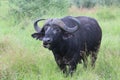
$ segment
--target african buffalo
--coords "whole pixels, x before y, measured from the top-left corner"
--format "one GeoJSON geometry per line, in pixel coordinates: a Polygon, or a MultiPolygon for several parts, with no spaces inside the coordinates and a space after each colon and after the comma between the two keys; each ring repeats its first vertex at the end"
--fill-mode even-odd
{"type": "Polygon", "coordinates": [[[91,58],[91,66],[95,67],[95,62],[97,58],[98,51],[100,47],[102,35],[102,32],[100,27],[97,21],[93,18],[88,17],[84,16],[75,17],[69,16],[67,16],[62,18],[58,18],[44,19],[40,19],[35,21],[34,23],[34,27],[36,31],[36,33],[34,33],[33,32],[32,37],[37,39],[43,41],[43,45],[44,47],[50,49],[48,50],[52,50],[56,62],[59,67],[63,72],[63,73],[72,74],[76,69],[78,63],[84,63],[84,67],[87,67],[87,58],[90,54],[91,58]],[[46,20],[46,21],[41,29],[37,23],[42,20],[46,20]],[[66,66],[68,66],[68,70],[67,68],[66,66]]]}

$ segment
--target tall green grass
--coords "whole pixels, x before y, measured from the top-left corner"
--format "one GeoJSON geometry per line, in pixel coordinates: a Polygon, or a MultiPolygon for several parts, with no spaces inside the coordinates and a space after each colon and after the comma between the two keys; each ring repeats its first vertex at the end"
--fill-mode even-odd
{"type": "MultiPolygon", "coordinates": [[[[87,15],[93,17],[97,19],[102,29],[103,33],[102,42],[95,69],[93,70],[91,69],[89,64],[88,69],[84,70],[83,65],[79,64],[77,68],[77,70],[72,77],[68,76],[67,79],[58,68],[53,57],[52,52],[42,47],[42,42],[34,40],[31,36],[32,33],[35,32],[33,28],[33,21],[28,18],[26,18],[22,21],[21,22],[16,24],[15,22],[16,20],[13,16],[7,15],[7,11],[9,8],[8,6],[2,3],[1,2],[0,9],[0,19],[0,80],[120,80],[120,53],[120,44],[119,46],[120,40],[120,23],[119,25],[120,19],[120,8],[114,7],[102,7],[92,10],[96,10],[94,12],[90,13],[89,14],[90,10],[83,12],[80,10],[81,13],[77,14],[73,14],[68,12],[69,13],[64,15],[69,15],[67,14],[74,15],[74,16],[79,15],[87,15]]],[[[59,17],[56,15],[54,15],[54,17],[59,17]]],[[[50,17],[48,16],[50,15],[46,16],[44,17],[50,17]]]]}

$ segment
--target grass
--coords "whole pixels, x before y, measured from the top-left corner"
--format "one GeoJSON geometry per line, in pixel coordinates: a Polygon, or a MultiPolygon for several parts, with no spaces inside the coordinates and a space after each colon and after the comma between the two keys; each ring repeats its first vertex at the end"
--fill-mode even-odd
{"type": "MultiPolygon", "coordinates": [[[[32,21],[27,18],[26,18],[21,22],[16,25],[14,23],[16,20],[15,21],[14,17],[8,16],[6,18],[7,12],[9,8],[8,6],[1,3],[0,9],[0,13],[2,11],[0,14],[0,80],[120,80],[120,53],[120,44],[119,46],[120,40],[120,23],[119,25],[120,19],[120,8],[114,7],[108,7],[110,8],[104,7],[98,7],[94,9],[89,10],[85,9],[74,9],[69,10],[68,14],[64,14],[67,15],[75,15],[73,16],[81,15],[90,16],[96,18],[101,26],[103,33],[102,42],[95,69],[93,71],[89,66],[87,70],[83,70],[83,65],[78,65],[76,73],[74,73],[73,77],[70,77],[70,76],[66,78],[58,68],[53,57],[52,52],[42,47],[42,42],[34,40],[31,36],[31,34],[36,31],[34,31],[32,21]]],[[[53,16],[56,17],[58,16],[53,16]]]]}

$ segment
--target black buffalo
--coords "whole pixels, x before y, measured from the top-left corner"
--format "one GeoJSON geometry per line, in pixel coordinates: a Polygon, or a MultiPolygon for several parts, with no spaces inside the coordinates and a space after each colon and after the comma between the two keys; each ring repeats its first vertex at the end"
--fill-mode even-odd
{"type": "Polygon", "coordinates": [[[68,17],[60,18],[47,19],[42,28],[39,27],[37,23],[42,20],[46,20],[44,19],[40,19],[35,21],[34,26],[34,27],[37,32],[33,34],[32,33],[32,37],[43,41],[43,45],[44,47],[49,49],[50,51],[51,49],[55,58],[55,60],[60,69],[65,73],[72,74],[76,69],[78,63],[84,63],[84,67],[87,67],[87,58],[90,54],[91,58],[91,64],[94,68],[95,64],[95,62],[97,58],[98,51],[101,43],[102,33],[101,29],[98,23],[95,19],[89,17],[81,16],[77,17],[67,16],[68,17]],[[67,68],[68,65],[68,70],[67,68]]]}

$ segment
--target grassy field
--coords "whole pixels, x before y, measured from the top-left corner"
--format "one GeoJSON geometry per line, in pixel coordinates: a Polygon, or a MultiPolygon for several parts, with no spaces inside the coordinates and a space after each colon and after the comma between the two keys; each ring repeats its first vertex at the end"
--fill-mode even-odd
{"type": "MultiPolygon", "coordinates": [[[[55,62],[52,52],[42,47],[42,42],[38,41],[37,41],[31,37],[31,33],[35,32],[33,26],[33,21],[28,18],[23,19],[23,21],[17,24],[14,24],[17,20],[12,16],[7,15],[9,8],[8,6],[2,3],[0,5],[0,80],[120,80],[120,30],[120,8],[114,7],[98,7],[91,9],[78,9],[74,7],[73,6],[70,10],[69,8],[68,14],[66,14],[60,17],[62,17],[68,15],[79,16],[81,15],[93,17],[97,19],[102,29],[103,33],[102,42],[95,69],[93,71],[89,66],[87,70],[83,70],[83,65],[80,64],[78,65],[76,73],[74,73],[73,77],[70,77],[70,76],[66,78],[58,68],[55,62]]],[[[54,15],[53,17],[59,17],[55,15],[54,15]]],[[[49,14],[48,16],[45,17],[49,17],[49,14]]]]}

